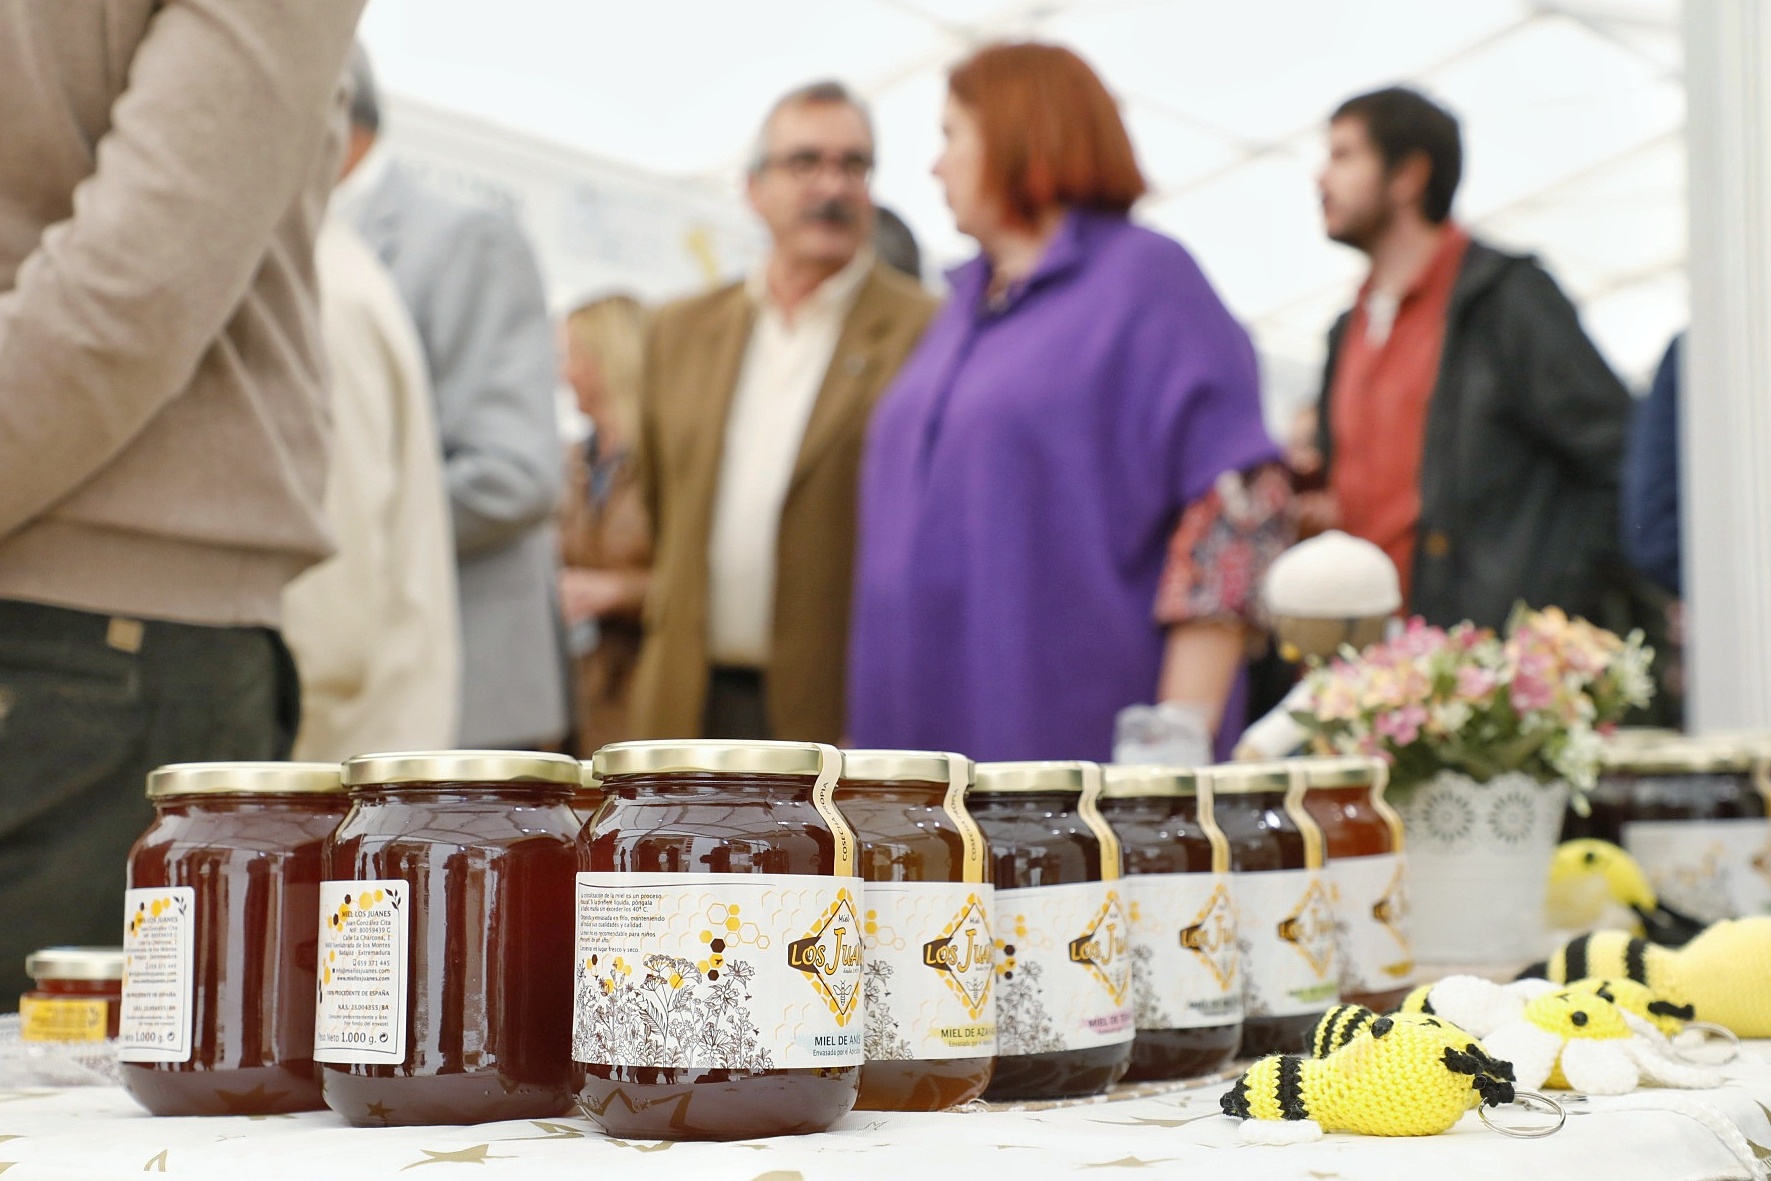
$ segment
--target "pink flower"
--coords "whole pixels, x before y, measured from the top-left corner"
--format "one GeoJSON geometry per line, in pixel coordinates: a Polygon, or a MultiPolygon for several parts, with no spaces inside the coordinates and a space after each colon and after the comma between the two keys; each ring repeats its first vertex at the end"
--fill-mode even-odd
{"type": "Polygon", "coordinates": [[[1375,733],[1399,746],[1406,746],[1415,742],[1420,736],[1420,730],[1429,717],[1425,707],[1415,704],[1380,713],[1375,720],[1375,733]]]}
{"type": "Polygon", "coordinates": [[[1457,695],[1471,702],[1481,702],[1486,700],[1499,685],[1499,676],[1488,668],[1466,665],[1458,668],[1456,678],[1456,691],[1457,695]]]}

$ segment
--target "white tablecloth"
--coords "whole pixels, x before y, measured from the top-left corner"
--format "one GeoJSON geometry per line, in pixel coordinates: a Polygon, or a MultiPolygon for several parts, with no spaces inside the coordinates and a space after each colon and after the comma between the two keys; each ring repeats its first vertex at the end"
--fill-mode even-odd
{"type": "Polygon", "coordinates": [[[1410,1140],[1330,1136],[1317,1143],[1279,1148],[1243,1145],[1234,1122],[1216,1113],[1223,1083],[1058,1107],[914,1115],[856,1113],[824,1135],[724,1144],[608,1140],[578,1118],[454,1127],[353,1130],[329,1113],[273,1117],[155,1118],[142,1113],[122,1091],[109,1088],[0,1091],[0,1181],[154,1175],[245,1181],[394,1178],[417,1172],[412,1181],[644,1177],[649,1181],[853,1181],[970,1178],[1234,1177],[1241,1181],[1378,1181],[1431,1178],[1435,1181],[1524,1181],[1535,1178],[1591,1178],[1595,1181],[1705,1181],[1753,1177],[1753,1156],[1771,1160],[1771,1043],[1756,1043],[1728,1068],[1728,1086],[1703,1092],[1646,1091],[1620,1100],[1590,1100],[1557,1135],[1538,1140],[1512,1140],[1487,1129],[1472,1115],[1447,1135],[1410,1140]]]}

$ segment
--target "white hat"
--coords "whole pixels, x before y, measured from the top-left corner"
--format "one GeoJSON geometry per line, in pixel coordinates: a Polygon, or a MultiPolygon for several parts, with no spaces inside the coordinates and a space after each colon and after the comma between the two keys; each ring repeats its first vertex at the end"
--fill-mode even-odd
{"type": "Polygon", "coordinates": [[[1396,567],[1380,547],[1339,531],[1330,531],[1292,547],[1274,561],[1266,577],[1264,593],[1269,610],[1273,615],[1309,618],[1353,618],[1386,616],[1400,609],[1402,601],[1396,567]]]}

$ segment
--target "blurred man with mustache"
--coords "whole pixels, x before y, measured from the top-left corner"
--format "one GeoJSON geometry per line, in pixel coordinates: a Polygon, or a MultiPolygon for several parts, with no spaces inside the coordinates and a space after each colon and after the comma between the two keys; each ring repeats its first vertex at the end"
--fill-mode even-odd
{"type": "Polygon", "coordinates": [[[656,567],[644,613],[645,637],[635,681],[632,720],[636,736],[837,741],[841,732],[860,451],[872,406],[921,335],[934,303],[915,282],[877,261],[870,246],[875,218],[869,188],[875,149],[868,113],[840,83],[822,82],[792,91],[775,105],[764,122],[749,169],[747,199],[769,230],[773,248],[748,279],[660,310],[649,333],[642,395],[639,466],[655,540],[656,567]]]}

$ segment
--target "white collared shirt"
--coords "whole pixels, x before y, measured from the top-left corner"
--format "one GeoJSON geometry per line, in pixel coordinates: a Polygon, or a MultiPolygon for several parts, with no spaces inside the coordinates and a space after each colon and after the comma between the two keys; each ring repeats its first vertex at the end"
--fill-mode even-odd
{"type": "Polygon", "coordinates": [[[710,659],[714,664],[765,667],[770,657],[780,517],[808,422],[846,320],[875,257],[865,248],[844,268],[820,285],[797,309],[790,324],[766,288],[766,262],[746,282],[757,312],[728,413],[708,549],[708,639],[710,659]]]}

